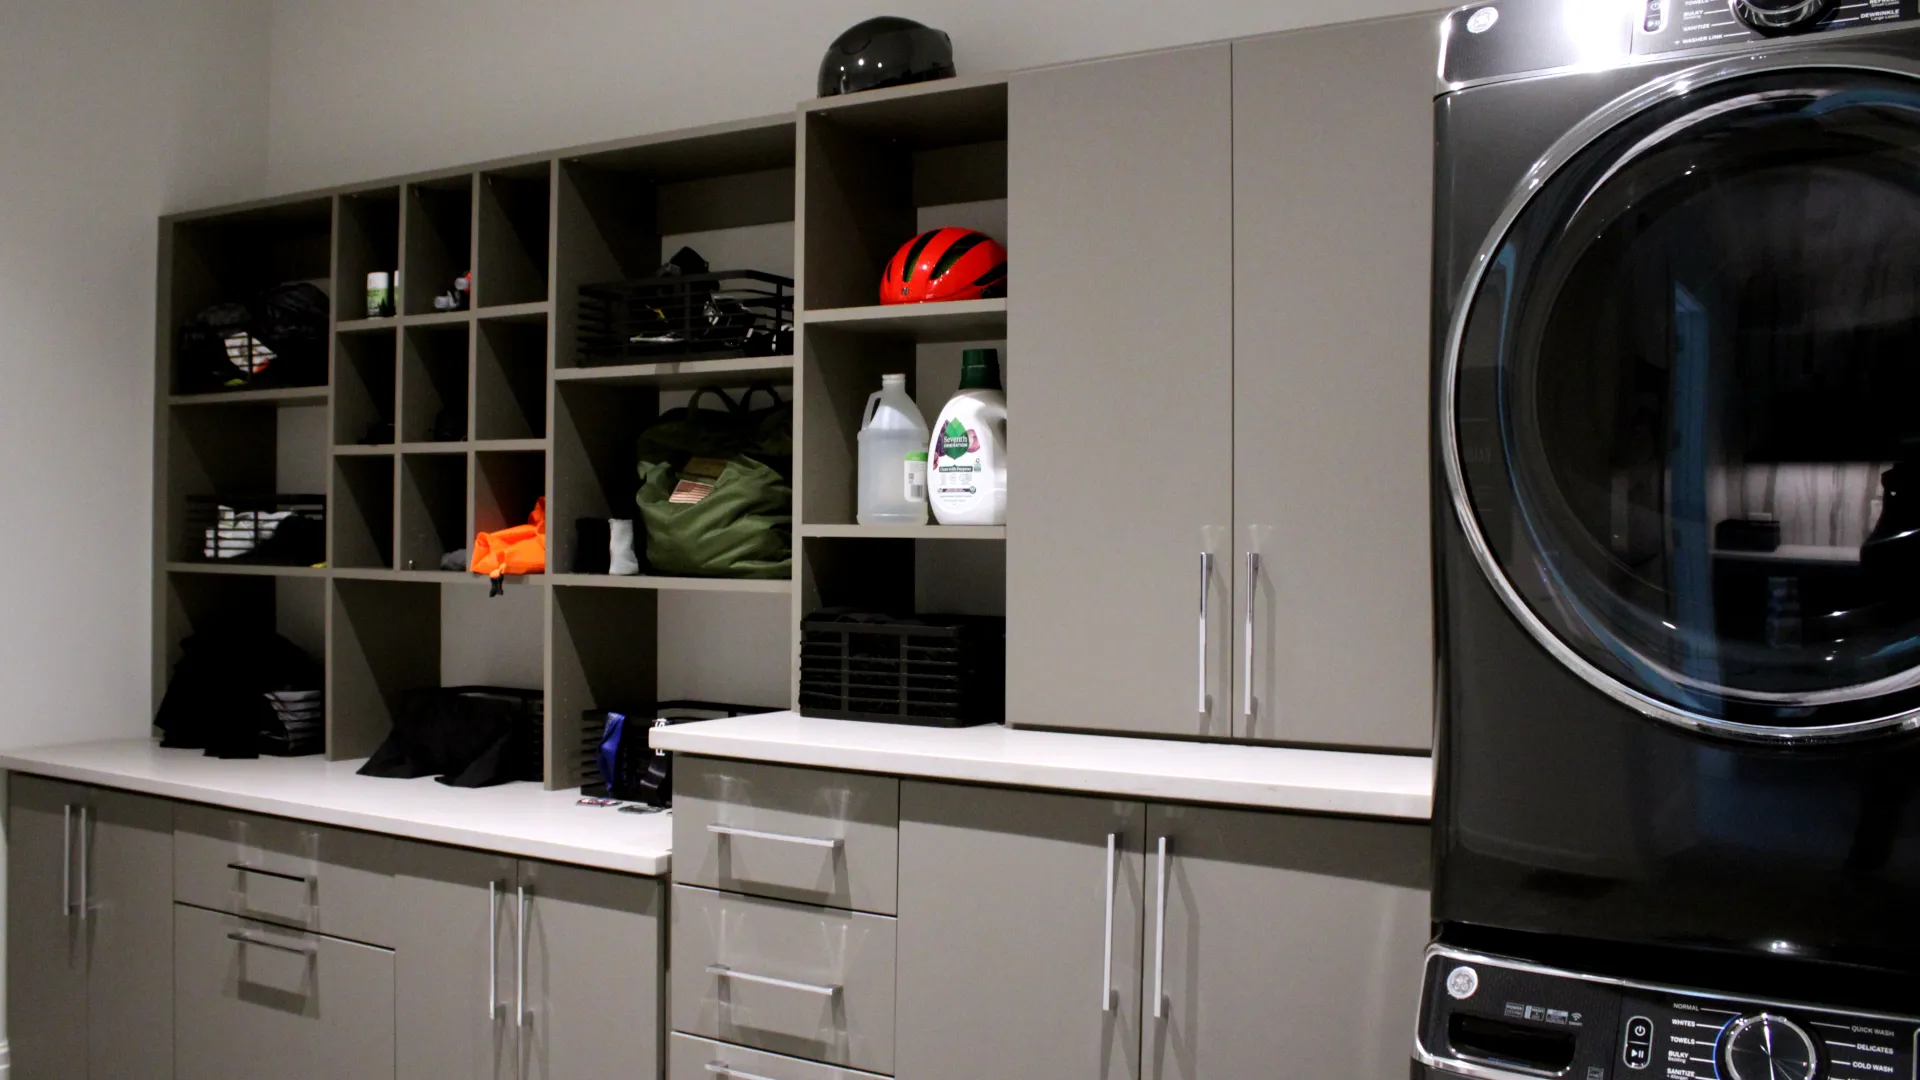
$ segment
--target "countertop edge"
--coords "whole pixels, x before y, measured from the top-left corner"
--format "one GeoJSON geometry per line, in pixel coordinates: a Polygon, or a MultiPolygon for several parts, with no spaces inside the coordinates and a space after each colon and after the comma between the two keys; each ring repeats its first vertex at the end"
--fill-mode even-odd
{"type": "Polygon", "coordinates": [[[209,787],[106,768],[37,759],[28,751],[0,752],[0,770],[171,799],[420,841],[654,878],[665,878],[671,871],[671,854],[654,855],[633,853],[457,827],[417,819],[209,787]]]}
{"type": "MultiPolygon", "coordinates": [[[[727,722],[713,721],[657,730],[652,737],[658,748],[691,755],[958,782],[992,784],[1183,803],[1428,822],[1432,815],[1431,783],[1420,793],[1400,787],[1302,783],[1231,776],[1212,777],[1178,772],[1152,772],[1082,764],[1057,764],[958,757],[929,750],[867,748],[698,730],[727,722]]],[[[1352,755],[1419,764],[1431,777],[1432,759],[1425,755],[1352,755]]],[[[1259,753],[1286,754],[1288,750],[1264,747],[1230,747],[1259,753]]],[[[1292,751],[1304,755],[1327,751],[1292,751]]]]}

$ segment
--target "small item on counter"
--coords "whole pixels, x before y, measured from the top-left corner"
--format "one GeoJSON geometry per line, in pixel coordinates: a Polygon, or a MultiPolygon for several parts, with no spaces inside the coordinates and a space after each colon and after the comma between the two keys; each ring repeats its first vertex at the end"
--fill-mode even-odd
{"type": "Polygon", "coordinates": [[[622,800],[607,798],[583,797],[578,799],[576,805],[599,808],[618,807],[623,806],[622,800]]]}
{"type": "Polygon", "coordinates": [[[609,530],[608,556],[608,573],[617,576],[634,576],[640,574],[640,566],[635,547],[635,525],[632,519],[612,519],[608,522],[609,530]]]}
{"type": "Polygon", "coordinates": [[[484,787],[516,781],[538,781],[543,777],[544,695],[540,690],[479,686],[422,688],[404,694],[388,738],[358,772],[364,776],[407,779],[434,776],[443,784],[456,787],[484,787]]]}
{"type": "Polygon", "coordinates": [[[670,812],[670,808],[643,804],[631,804],[622,806],[618,809],[623,813],[640,814],[653,814],[670,812]]]}
{"type": "Polygon", "coordinates": [[[392,317],[395,313],[395,285],[397,274],[386,271],[375,271],[367,275],[367,318],[381,318],[392,317]]]}
{"type": "Polygon", "coordinates": [[[998,354],[994,349],[967,349],[963,354],[961,386],[935,422],[929,449],[929,500],[934,516],[941,525],[1006,525],[1007,403],[1002,386],[998,354]]]}

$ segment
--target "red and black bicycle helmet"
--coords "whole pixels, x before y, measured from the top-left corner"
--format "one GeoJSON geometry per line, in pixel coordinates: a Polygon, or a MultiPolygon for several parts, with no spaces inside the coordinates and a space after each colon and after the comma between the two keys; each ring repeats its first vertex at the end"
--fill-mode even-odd
{"type": "Polygon", "coordinates": [[[983,233],[965,228],[945,227],[920,234],[904,245],[888,263],[881,283],[880,298],[883,305],[979,299],[1006,295],[1007,257],[1004,247],[983,233]]]}

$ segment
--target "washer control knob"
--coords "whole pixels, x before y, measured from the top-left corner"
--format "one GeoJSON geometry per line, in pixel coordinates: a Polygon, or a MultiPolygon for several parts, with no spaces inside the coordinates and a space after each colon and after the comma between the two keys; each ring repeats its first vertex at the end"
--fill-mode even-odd
{"type": "Polygon", "coordinates": [[[1793,33],[1808,29],[1825,17],[1834,6],[1835,0],[1729,0],[1732,12],[1742,23],[1763,34],[1771,35],[1793,33]]]}
{"type": "Polygon", "coordinates": [[[1819,1056],[1814,1040],[1803,1028],[1778,1014],[1762,1013],[1740,1018],[1727,1027],[1722,1038],[1719,1056],[1731,1080],[1816,1080],[1819,1074],[1819,1056]]]}

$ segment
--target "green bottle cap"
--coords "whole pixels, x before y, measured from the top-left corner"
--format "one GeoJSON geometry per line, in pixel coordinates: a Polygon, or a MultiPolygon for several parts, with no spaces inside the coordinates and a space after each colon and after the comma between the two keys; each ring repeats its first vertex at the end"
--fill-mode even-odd
{"type": "Polygon", "coordinates": [[[960,389],[1003,390],[998,353],[996,349],[968,349],[963,352],[960,389]]]}

